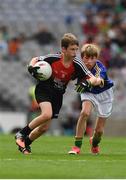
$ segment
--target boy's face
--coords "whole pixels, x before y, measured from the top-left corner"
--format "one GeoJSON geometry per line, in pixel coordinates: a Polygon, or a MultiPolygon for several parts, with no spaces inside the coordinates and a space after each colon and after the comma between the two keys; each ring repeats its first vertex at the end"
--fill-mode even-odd
{"type": "Polygon", "coordinates": [[[77,45],[70,45],[66,48],[62,47],[62,51],[67,58],[72,58],[73,60],[76,56],[79,48],[77,45]]]}
{"type": "Polygon", "coordinates": [[[82,58],[85,64],[88,69],[92,69],[95,65],[96,63],[97,57],[93,56],[95,57],[89,57],[85,56],[82,58]]]}

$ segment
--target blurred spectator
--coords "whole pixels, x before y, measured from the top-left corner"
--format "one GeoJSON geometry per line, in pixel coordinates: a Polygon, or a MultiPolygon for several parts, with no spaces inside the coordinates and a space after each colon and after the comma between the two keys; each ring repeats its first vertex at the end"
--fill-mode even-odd
{"type": "Polygon", "coordinates": [[[87,44],[92,43],[94,42],[94,36],[90,35],[88,36],[87,37],[84,43],[89,43],[87,44]]]}
{"type": "Polygon", "coordinates": [[[65,18],[65,22],[66,26],[71,26],[73,24],[74,18],[72,15],[67,15],[65,18]]]}
{"type": "Polygon", "coordinates": [[[114,40],[113,38],[113,42],[117,44],[120,48],[123,48],[125,46],[126,42],[126,36],[123,32],[121,28],[119,28],[117,32],[117,36],[116,36],[114,40]]]}
{"type": "Polygon", "coordinates": [[[2,39],[1,38],[0,36],[0,59],[7,59],[8,49],[8,45],[6,41],[2,39]]]}
{"type": "Polygon", "coordinates": [[[110,64],[110,62],[112,58],[111,47],[111,39],[107,36],[104,37],[103,45],[100,56],[102,63],[108,68],[110,64]]]}
{"type": "Polygon", "coordinates": [[[65,16],[64,19],[64,24],[66,28],[66,31],[69,32],[73,32],[74,24],[74,20],[75,20],[73,15],[71,14],[69,14],[65,16]]]}
{"type": "Polygon", "coordinates": [[[8,50],[8,46],[7,41],[9,37],[7,30],[7,27],[6,26],[2,26],[1,28],[0,26],[0,58],[3,59],[7,59],[8,50]]]}
{"type": "Polygon", "coordinates": [[[114,0],[107,0],[103,1],[100,1],[99,4],[99,12],[102,11],[110,12],[113,8],[114,9],[116,1],[114,0]]]}
{"type": "Polygon", "coordinates": [[[105,33],[109,30],[111,21],[111,19],[109,15],[109,12],[104,10],[102,10],[102,12],[101,10],[95,20],[96,23],[98,27],[100,33],[105,33]]]}
{"type": "Polygon", "coordinates": [[[116,57],[113,57],[109,63],[109,67],[112,68],[124,68],[122,67],[126,66],[126,60],[122,57],[122,53],[120,53],[122,52],[118,53],[116,57]]]}
{"type": "Polygon", "coordinates": [[[1,26],[0,29],[0,35],[1,39],[2,39],[7,42],[9,39],[9,35],[7,26],[1,26]]]}
{"type": "Polygon", "coordinates": [[[120,0],[120,5],[123,9],[124,11],[126,8],[126,1],[124,0],[120,0]]]}
{"type": "Polygon", "coordinates": [[[17,37],[13,37],[15,38],[11,38],[8,42],[8,51],[9,59],[12,60],[19,60],[20,59],[20,55],[19,55],[21,43],[19,38],[17,37]]]}
{"type": "Polygon", "coordinates": [[[112,40],[113,43],[117,37],[117,36],[119,29],[119,23],[120,23],[119,19],[117,19],[118,23],[112,23],[110,27],[110,28],[107,33],[108,37],[112,40]]]}
{"type": "Polygon", "coordinates": [[[38,32],[37,32],[30,37],[30,39],[32,39],[36,40],[39,45],[48,45],[54,43],[56,43],[56,39],[51,31],[49,31],[49,29],[45,26],[39,26],[38,32]]]}
{"type": "Polygon", "coordinates": [[[87,35],[96,36],[98,34],[99,30],[97,24],[95,24],[94,20],[92,15],[88,15],[90,16],[87,16],[87,18],[86,22],[82,23],[81,22],[82,30],[83,34],[87,36],[87,35]]]}
{"type": "Polygon", "coordinates": [[[91,1],[84,2],[83,5],[83,10],[84,14],[86,14],[90,12],[93,14],[96,14],[98,11],[100,5],[98,1],[96,0],[89,0],[91,1]]]}
{"type": "Polygon", "coordinates": [[[24,32],[20,32],[18,36],[18,38],[21,44],[25,43],[27,41],[27,37],[25,33],[24,32]]]}

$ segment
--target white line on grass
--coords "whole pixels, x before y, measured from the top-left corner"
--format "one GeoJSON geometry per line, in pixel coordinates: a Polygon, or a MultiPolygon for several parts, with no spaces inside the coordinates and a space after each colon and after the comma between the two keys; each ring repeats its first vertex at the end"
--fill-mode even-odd
{"type": "MultiPolygon", "coordinates": [[[[72,160],[72,159],[67,160],[63,159],[65,160],[59,159],[55,160],[45,159],[46,160],[40,159],[27,159],[27,162],[29,160],[30,161],[34,161],[47,162],[55,162],[53,161],[58,162],[66,162],[70,161],[77,162],[89,162],[93,160],[80,160],[76,159],[72,160]]],[[[20,159],[8,158],[6,159],[0,159],[0,161],[17,161],[20,159]]],[[[105,160],[104,162],[106,163],[115,162],[124,161],[122,160],[105,160]]],[[[101,162],[102,161],[103,163],[103,160],[99,160],[96,162],[101,162]]],[[[24,160],[26,160],[25,158],[24,160]]]]}
{"type": "MultiPolygon", "coordinates": [[[[46,160],[40,159],[27,159],[28,162],[28,160],[31,161],[47,161],[45,162],[49,161],[47,162],[59,161],[63,162],[72,161],[85,162],[88,160],[59,160],[61,159],[57,160],[51,160],[47,159],[49,160],[45,159],[46,160]]],[[[12,158],[9,158],[5,159],[0,159],[0,161],[16,161],[20,159],[12,159],[14,158],[10,159],[12,158]]],[[[26,160],[25,158],[24,160],[26,160]]]]}

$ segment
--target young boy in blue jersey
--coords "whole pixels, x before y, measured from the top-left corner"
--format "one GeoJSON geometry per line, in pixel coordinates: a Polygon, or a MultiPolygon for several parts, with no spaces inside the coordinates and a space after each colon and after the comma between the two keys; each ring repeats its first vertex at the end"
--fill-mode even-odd
{"type": "Polygon", "coordinates": [[[86,127],[86,125],[88,118],[91,113],[93,106],[97,112],[97,116],[96,123],[93,135],[90,139],[91,150],[92,154],[97,154],[100,152],[99,145],[101,138],[103,134],[105,124],[107,119],[111,114],[112,110],[113,96],[113,81],[108,78],[107,71],[105,67],[98,59],[100,51],[98,47],[99,46],[97,46],[93,44],[86,44],[82,47],[81,52],[81,56],[85,64],[95,77],[99,78],[99,83],[101,79],[101,83],[98,84],[89,88],[85,88],[87,87],[82,85],[85,84],[85,80],[85,79],[80,82],[78,82],[78,84],[76,88],[77,92],[81,92],[80,93],[82,104],[82,109],[77,123],[76,130],[75,140],[75,144],[72,148],[68,153],[71,154],[79,154],[81,149],[82,143],[83,138],[86,127]]]}

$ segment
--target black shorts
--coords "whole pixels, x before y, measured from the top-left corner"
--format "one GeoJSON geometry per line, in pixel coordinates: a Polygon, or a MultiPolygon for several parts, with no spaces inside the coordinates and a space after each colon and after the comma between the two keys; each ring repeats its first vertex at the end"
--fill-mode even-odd
{"type": "Polygon", "coordinates": [[[63,98],[63,94],[62,93],[58,91],[53,88],[49,87],[45,87],[41,84],[38,84],[35,89],[35,96],[38,103],[44,102],[46,101],[51,103],[52,105],[53,114],[52,118],[57,118],[62,105],[63,98]]]}

